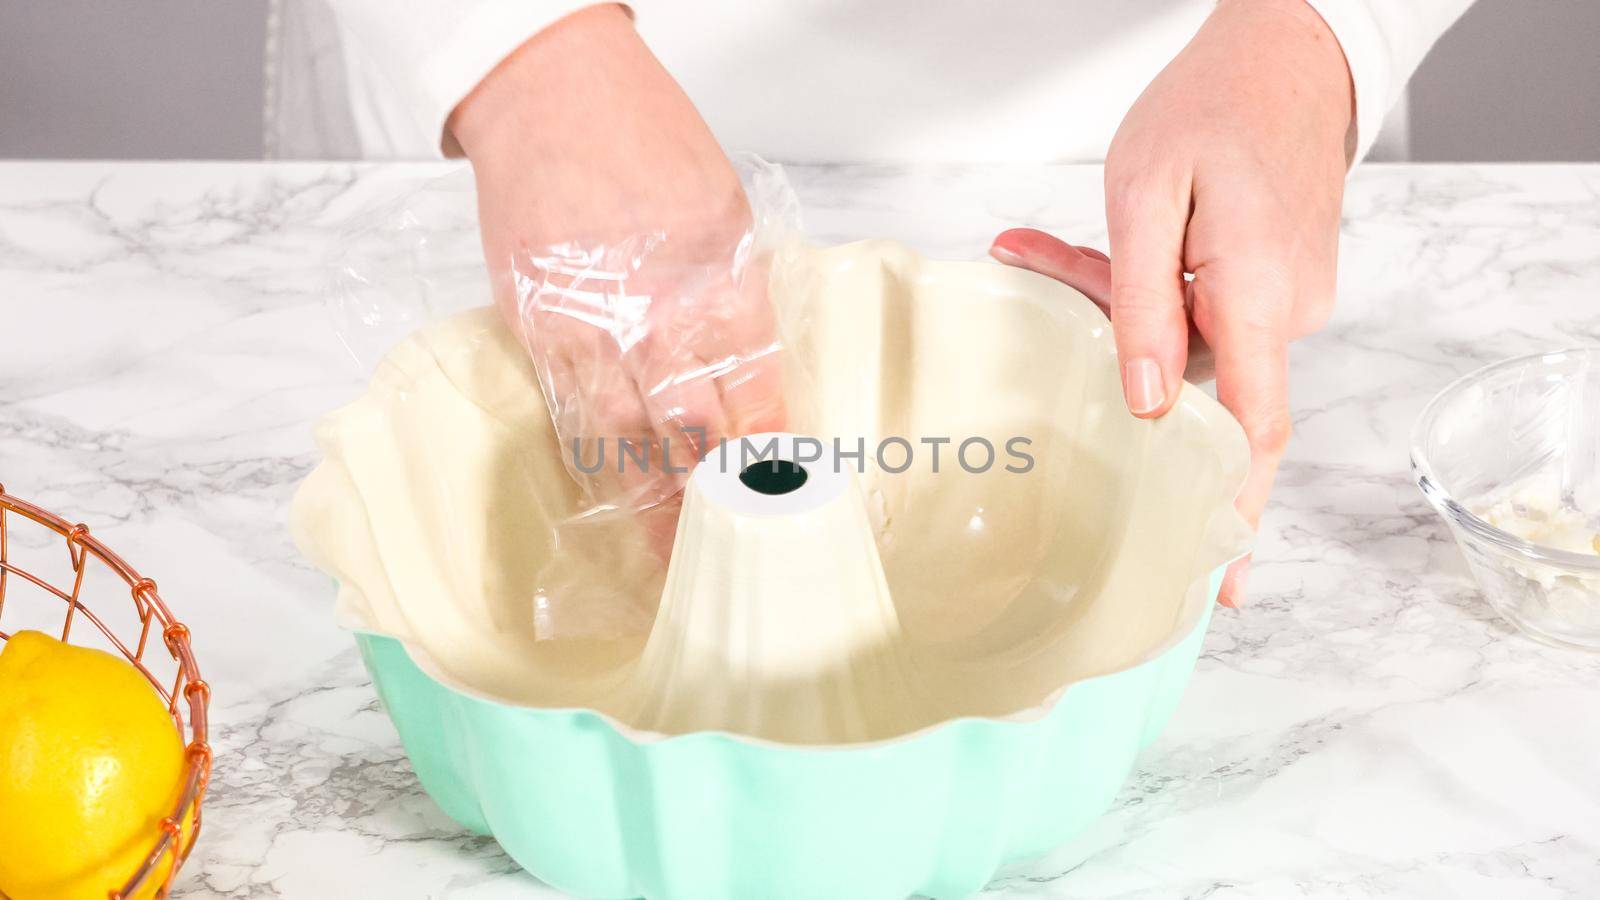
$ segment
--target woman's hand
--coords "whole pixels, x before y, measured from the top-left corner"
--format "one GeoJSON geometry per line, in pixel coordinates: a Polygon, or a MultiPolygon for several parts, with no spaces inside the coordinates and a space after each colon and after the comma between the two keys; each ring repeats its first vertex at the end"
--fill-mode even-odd
{"type": "MultiPolygon", "coordinates": [[[[1287,387],[1288,343],[1321,327],[1332,311],[1342,189],[1353,143],[1353,92],[1345,59],[1331,31],[1303,0],[1222,0],[1194,39],[1156,78],[1129,111],[1111,144],[1104,172],[1111,258],[1025,229],[1003,233],[990,252],[1003,262],[1024,266],[1072,284],[1107,309],[1114,326],[1127,405],[1136,416],[1156,418],[1171,408],[1197,349],[1214,351],[1218,397],[1242,423],[1250,445],[1253,466],[1236,504],[1252,525],[1258,523],[1291,432],[1287,387]]],[[[1229,571],[1221,601],[1233,606],[1244,598],[1242,561],[1229,571]]]]}
{"type": "Polygon", "coordinates": [[[449,128],[475,168],[484,249],[498,305],[534,357],[565,454],[581,440],[580,459],[590,465],[603,442],[607,464],[592,473],[568,461],[593,507],[640,515],[659,548],[669,550],[682,475],[664,470],[692,465],[692,446],[726,435],[778,428],[782,417],[772,318],[759,275],[747,272],[739,246],[750,226],[750,210],[735,171],[689,100],[638,37],[626,12],[617,5],[582,9],[535,36],[492,72],[454,111],[449,128]],[[632,462],[618,472],[619,440],[649,447],[649,471],[632,462]],[[670,441],[671,460],[662,459],[663,441],[670,441]]]}

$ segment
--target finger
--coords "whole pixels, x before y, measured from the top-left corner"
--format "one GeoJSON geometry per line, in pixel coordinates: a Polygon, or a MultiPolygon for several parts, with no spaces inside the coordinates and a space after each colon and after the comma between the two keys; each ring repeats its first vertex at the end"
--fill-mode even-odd
{"type": "Polygon", "coordinates": [[[787,419],[782,380],[781,357],[774,345],[773,350],[744,361],[729,373],[718,380],[729,436],[736,436],[785,430],[787,419]]]}
{"type": "Polygon", "coordinates": [[[1251,452],[1251,470],[1235,502],[1239,510],[1252,525],[1257,525],[1264,510],[1290,435],[1291,427],[1283,384],[1286,380],[1286,347],[1272,348],[1250,341],[1248,351],[1223,343],[1217,354],[1217,390],[1219,400],[1234,413],[1244,428],[1251,452]],[[1255,355],[1254,359],[1241,361],[1241,355],[1255,355]]]}
{"type": "Polygon", "coordinates": [[[1219,591],[1217,601],[1221,605],[1234,608],[1242,606],[1246,596],[1246,586],[1251,558],[1247,556],[1233,562],[1228,568],[1219,591]]]}
{"type": "MultiPolygon", "coordinates": [[[[664,452],[670,455],[671,469],[691,468],[702,453],[728,436],[729,425],[715,377],[716,367],[677,353],[650,361],[647,368],[635,371],[644,403],[664,452]]],[[[664,458],[662,469],[664,483],[660,492],[662,498],[676,492],[687,480],[687,473],[667,470],[664,458]]]]}
{"type": "Polygon", "coordinates": [[[586,510],[638,510],[659,502],[663,491],[655,462],[657,443],[650,416],[637,385],[619,362],[619,349],[609,332],[556,312],[546,311],[535,314],[533,356],[562,448],[571,448],[570,455],[563,453],[570,473],[581,488],[586,510]]]}
{"type": "Polygon", "coordinates": [[[719,295],[721,310],[715,319],[716,330],[704,334],[697,346],[701,357],[722,360],[716,380],[730,437],[785,429],[787,423],[782,366],[782,343],[773,306],[767,294],[767,269],[759,264],[719,295]]]}
{"type": "Polygon", "coordinates": [[[1062,282],[1078,290],[1104,310],[1109,310],[1111,294],[1111,270],[1108,259],[1097,251],[1074,246],[1044,232],[1026,227],[1004,231],[996,237],[989,251],[991,256],[1002,263],[1030,270],[1062,282]]]}
{"type": "Polygon", "coordinates": [[[654,293],[646,319],[649,331],[625,355],[661,436],[672,442],[684,464],[694,463],[702,452],[730,434],[732,426],[718,383],[742,366],[740,308],[733,302],[725,275],[700,272],[692,278],[680,276],[681,283],[654,293]]]}
{"type": "MultiPolygon", "coordinates": [[[[1094,248],[1067,244],[1045,233],[1032,229],[1012,229],[998,236],[990,250],[992,256],[1003,263],[1031,270],[1065,282],[1077,289],[1109,314],[1111,277],[1108,257],[1094,248]]],[[[1188,343],[1183,378],[1197,383],[1211,380],[1214,376],[1213,355],[1208,345],[1191,320],[1188,324],[1188,343]]],[[[1186,285],[1186,305],[1192,305],[1187,295],[1193,289],[1186,285]]]]}
{"type": "Polygon", "coordinates": [[[647,545],[661,561],[669,557],[675,531],[684,473],[694,460],[686,442],[669,420],[677,405],[693,402],[670,391],[646,392],[612,344],[610,354],[592,361],[569,404],[584,420],[584,429],[602,435],[601,440],[615,448],[615,460],[604,460],[601,471],[585,477],[593,490],[592,509],[610,508],[625,515],[644,532],[647,545]]]}
{"type": "MultiPolygon", "coordinates": [[[[1245,431],[1251,454],[1251,468],[1235,504],[1252,526],[1258,526],[1293,428],[1288,403],[1288,320],[1292,297],[1286,281],[1270,274],[1281,269],[1266,264],[1228,269],[1225,264],[1203,266],[1194,279],[1197,322],[1215,351],[1218,400],[1232,412],[1245,431]]],[[[1235,604],[1243,600],[1242,581],[1229,596],[1235,604]]]]}
{"type": "Polygon", "coordinates": [[[1193,318],[1194,300],[1193,283],[1185,283],[1185,304],[1191,310],[1189,325],[1189,340],[1184,378],[1189,381],[1198,384],[1213,380],[1215,376],[1215,360],[1213,351],[1196,325],[1193,318]]]}
{"type": "Polygon", "coordinates": [[[1157,417],[1171,408],[1181,389],[1188,339],[1188,328],[1182,287],[1183,247],[1190,198],[1188,181],[1165,183],[1143,172],[1135,180],[1107,175],[1107,211],[1111,253],[1111,318],[1121,364],[1124,392],[1129,410],[1139,417],[1157,417]]]}
{"type": "Polygon", "coordinates": [[[638,509],[659,501],[665,492],[654,483],[660,478],[654,461],[656,438],[648,411],[634,384],[612,360],[604,367],[587,366],[579,373],[580,381],[571,387],[566,407],[569,411],[566,444],[575,439],[607,445],[613,454],[596,473],[578,473],[578,480],[591,491],[591,505],[638,509]]]}
{"type": "Polygon", "coordinates": [[[680,492],[655,505],[639,511],[634,518],[644,533],[646,544],[654,555],[661,561],[670,561],[678,521],[680,516],[683,496],[680,492]]]}

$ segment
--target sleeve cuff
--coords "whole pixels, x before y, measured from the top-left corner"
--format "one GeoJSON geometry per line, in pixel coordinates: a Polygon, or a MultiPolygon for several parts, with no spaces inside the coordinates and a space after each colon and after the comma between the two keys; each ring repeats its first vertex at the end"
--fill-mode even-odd
{"type": "Polygon", "coordinates": [[[365,52],[372,66],[392,86],[395,110],[405,110],[421,144],[435,157],[460,154],[447,130],[447,121],[457,105],[504,59],[537,33],[578,10],[604,4],[595,0],[470,0],[452,3],[375,0],[349,0],[338,7],[342,23],[365,52]]]}

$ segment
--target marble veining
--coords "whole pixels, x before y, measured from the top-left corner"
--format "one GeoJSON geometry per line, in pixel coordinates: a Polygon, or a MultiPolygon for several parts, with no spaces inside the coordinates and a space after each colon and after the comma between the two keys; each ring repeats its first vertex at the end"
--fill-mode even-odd
{"type": "MultiPolygon", "coordinates": [[[[1140,760],[1113,810],[1070,846],[1000,873],[983,897],[1588,897],[1600,894],[1600,657],[1544,647],[1509,631],[1478,596],[1448,534],[1410,483],[1409,426],[1429,397],[1451,379],[1495,358],[1600,341],[1600,166],[1369,166],[1352,175],[1345,211],[1339,310],[1328,327],[1293,351],[1296,435],[1258,545],[1249,606],[1216,615],[1200,665],[1174,723],[1140,760]]],[[[161,583],[163,594],[188,624],[214,694],[216,772],[204,839],[182,877],[177,898],[532,898],[561,896],[520,871],[491,840],[463,833],[422,794],[347,636],[332,627],[330,586],[291,547],[283,522],[290,493],[314,462],[309,422],[357,393],[363,377],[330,325],[324,256],[350,216],[449,167],[286,164],[0,163],[0,480],[12,491],[82,521],[161,583]]],[[[1098,170],[1091,167],[902,168],[853,166],[792,168],[811,236],[820,241],[894,235],[935,256],[976,257],[997,230],[1024,223],[1104,246],[1098,170]]]]}

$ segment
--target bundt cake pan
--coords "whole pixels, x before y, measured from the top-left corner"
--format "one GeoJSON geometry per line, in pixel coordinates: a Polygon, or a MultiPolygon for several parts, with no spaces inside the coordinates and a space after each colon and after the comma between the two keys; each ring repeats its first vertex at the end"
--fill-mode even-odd
{"type": "Polygon", "coordinates": [[[583,897],[673,899],[962,897],[983,887],[1001,864],[1048,851],[1099,816],[1175,708],[1198,654],[1225,566],[1248,549],[1249,531],[1231,505],[1249,460],[1240,426],[1215,401],[1187,385],[1175,409],[1158,421],[1135,420],[1123,407],[1113,339],[1102,313],[1072,289],[1033,273],[984,263],[931,262],[892,242],[871,242],[785,256],[771,270],[793,388],[791,431],[814,435],[975,434],[1031,434],[1042,478],[867,472],[861,479],[890,594],[940,717],[880,738],[844,742],[641,725],[604,687],[625,680],[647,637],[586,643],[536,639],[530,595],[558,562],[563,581],[597,596],[661,592],[640,542],[610,524],[584,541],[551,537],[577,507],[525,353],[488,310],[464,314],[423,329],[392,352],[366,396],[327,418],[317,431],[326,458],[297,495],[291,526],[304,553],[339,582],[339,607],[425,788],[463,827],[493,836],[517,862],[548,883],[583,897]]]}
{"type": "Polygon", "coordinates": [[[1223,569],[1209,577],[1202,608],[1182,638],[1136,667],[1073,684],[1035,720],[960,719],[878,744],[823,748],[776,745],[724,733],[642,736],[593,711],[510,707],[445,686],[422,671],[398,640],[370,634],[357,635],[363,659],[425,790],[451,818],[475,833],[493,836],[518,864],[547,883],[581,897],[665,900],[886,900],[916,895],[953,900],[981,890],[1001,865],[1045,853],[1081,831],[1109,807],[1141,750],[1152,742],[1174,712],[1196,661],[1223,569]]]}

